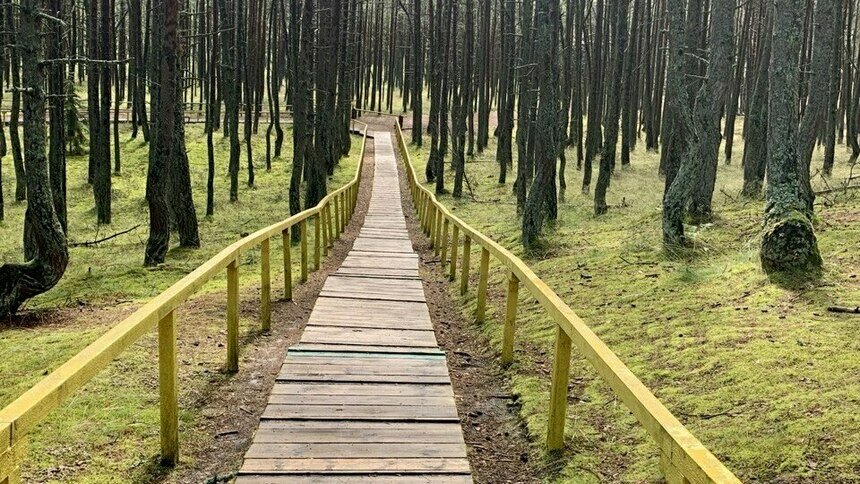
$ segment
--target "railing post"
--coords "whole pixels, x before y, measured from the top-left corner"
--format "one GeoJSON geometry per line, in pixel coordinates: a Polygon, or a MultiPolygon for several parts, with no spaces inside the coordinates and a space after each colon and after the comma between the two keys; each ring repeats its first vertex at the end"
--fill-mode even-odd
{"type": "Polygon", "coordinates": [[[334,226],[332,239],[337,239],[340,235],[340,198],[338,194],[333,197],[334,213],[334,226]]]}
{"type": "Polygon", "coordinates": [[[428,209],[425,233],[429,239],[430,246],[432,249],[433,245],[432,229],[434,225],[435,209],[432,203],[428,201],[428,209]]]}
{"type": "Polygon", "coordinates": [[[227,372],[234,372],[238,371],[238,260],[232,260],[227,268],[227,363],[226,368],[227,372]]]}
{"type": "Polygon", "coordinates": [[[307,218],[300,221],[299,229],[300,231],[300,260],[301,264],[300,273],[300,282],[303,283],[307,281],[308,267],[308,241],[307,218]]]}
{"type": "Polygon", "coordinates": [[[489,251],[485,248],[482,247],[480,264],[479,269],[479,281],[477,298],[476,319],[477,322],[481,322],[485,321],[488,279],[489,259],[489,251]]]}
{"type": "Polygon", "coordinates": [[[327,257],[329,244],[330,236],[329,230],[327,204],[321,208],[321,213],[320,221],[322,224],[322,255],[327,257]]]}
{"type": "Polygon", "coordinates": [[[322,243],[321,239],[322,223],[322,210],[317,215],[315,219],[314,227],[315,231],[314,244],[314,271],[320,270],[321,258],[321,249],[322,243]]]}
{"type": "Polygon", "coordinates": [[[564,431],[568,401],[569,370],[571,349],[571,339],[561,327],[557,328],[549,407],[549,416],[547,432],[547,447],[551,450],[557,450],[564,447],[564,431]]]}
{"type": "Polygon", "coordinates": [[[444,217],[442,212],[441,207],[437,207],[436,216],[434,235],[434,253],[436,256],[440,255],[440,251],[442,242],[442,221],[444,217]]]}
{"type": "Polygon", "coordinates": [[[519,280],[512,271],[508,276],[508,282],[506,304],[506,309],[501,358],[504,365],[510,364],[513,360],[513,352],[515,336],[517,306],[518,302],[519,280]]]}
{"type": "Polygon", "coordinates": [[[270,308],[271,294],[270,253],[270,239],[266,238],[261,243],[261,300],[260,321],[262,331],[268,332],[271,328],[271,306],[270,308]]]}
{"type": "Polygon", "coordinates": [[[443,216],[444,219],[443,224],[443,228],[441,234],[441,238],[439,244],[441,256],[440,254],[440,268],[444,269],[446,263],[448,240],[449,220],[443,216]]]}
{"type": "Polygon", "coordinates": [[[456,277],[457,260],[458,256],[459,234],[459,227],[455,224],[453,224],[452,232],[451,245],[450,257],[449,278],[450,281],[454,281],[456,277]]]}
{"type": "Polygon", "coordinates": [[[282,231],[283,251],[284,283],[284,296],[285,300],[292,300],[293,283],[292,279],[291,260],[291,227],[288,227],[282,231]]]}
{"type": "Polygon", "coordinates": [[[341,201],[341,220],[340,231],[342,234],[345,230],[347,223],[348,214],[347,213],[347,192],[345,191],[340,193],[341,201]]]}
{"type": "Polygon", "coordinates": [[[460,290],[461,296],[466,294],[468,288],[470,265],[471,243],[471,239],[468,235],[464,235],[461,273],[460,290]]]}
{"type": "Polygon", "coordinates": [[[433,230],[435,226],[435,219],[437,211],[435,206],[432,202],[429,195],[427,195],[428,212],[427,223],[427,234],[430,239],[431,248],[433,245],[433,230]]]}
{"type": "Polygon", "coordinates": [[[326,206],[327,219],[326,220],[326,227],[328,235],[328,244],[329,248],[333,247],[335,238],[334,233],[335,226],[334,221],[334,216],[332,212],[332,204],[328,203],[326,206]]]}
{"type": "Polygon", "coordinates": [[[172,311],[160,319],[158,326],[159,387],[160,411],[160,427],[161,461],[162,465],[173,466],[178,462],[179,450],[178,427],[178,377],[176,361],[176,326],[174,312],[172,311]]]}

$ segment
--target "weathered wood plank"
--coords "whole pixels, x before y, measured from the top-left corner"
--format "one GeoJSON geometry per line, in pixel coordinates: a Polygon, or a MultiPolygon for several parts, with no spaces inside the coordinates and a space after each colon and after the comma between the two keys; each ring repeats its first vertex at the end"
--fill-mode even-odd
{"type": "Polygon", "coordinates": [[[383,353],[445,355],[442,351],[437,348],[399,345],[400,346],[384,346],[369,344],[350,344],[328,343],[304,343],[300,343],[290,348],[290,352],[317,352],[321,351],[328,352],[351,352],[359,354],[366,353],[383,353]]]}
{"type": "Polygon", "coordinates": [[[357,472],[394,474],[399,473],[470,473],[468,460],[464,458],[444,458],[430,459],[426,458],[372,459],[361,458],[357,459],[260,459],[252,458],[245,461],[241,471],[255,473],[288,473],[305,474],[314,472],[335,474],[353,473],[357,472]]]}
{"type": "Polygon", "coordinates": [[[461,457],[466,451],[464,444],[436,443],[431,446],[421,443],[317,443],[313,444],[273,443],[253,443],[246,454],[246,458],[353,458],[454,458],[461,457]]]}
{"type": "Polygon", "coordinates": [[[261,418],[266,419],[309,419],[342,420],[368,419],[373,420],[433,421],[458,421],[457,409],[451,405],[433,406],[424,405],[406,406],[350,405],[291,405],[269,404],[266,408],[261,418]]]}
{"type": "Polygon", "coordinates": [[[408,375],[356,375],[334,374],[308,374],[280,373],[277,377],[276,381],[292,382],[340,382],[363,383],[408,383],[441,384],[450,384],[450,379],[446,376],[408,375]]]}
{"type": "Polygon", "coordinates": [[[470,476],[466,474],[410,475],[388,475],[370,474],[341,476],[333,475],[286,475],[288,476],[243,474],[238,476],[235,482],[239,484],[362,484],[366,483],[381,484],[395,483],[400,484],[469,484],[473,482],[470,476]]]}
{"type": "Polygon", "coordinates": [[[362,344],[384,346],[414,346],[433,347],[437,346],[434,333],[430,331],[396,330],[369,328],[358,328],[315,326],[308,326],[301,339],[301,343],[330,343],[353,344],[362,344]]]}
{"type": "Polygon", "coordinates": [[[453,390],[445,385],[438,385],[366,383],[351,384],[339,383],[275,383],[272,392],[272,399],[276,395],[330,395],[383,396],[444,397],[453,396],[453,390]]]}

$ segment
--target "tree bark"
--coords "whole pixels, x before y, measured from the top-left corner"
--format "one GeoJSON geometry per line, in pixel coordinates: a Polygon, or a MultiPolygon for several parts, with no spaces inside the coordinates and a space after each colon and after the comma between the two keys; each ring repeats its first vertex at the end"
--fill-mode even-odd
{"type": "Polygon", "coordinates": [[[539,90],[539,99],[535,130],[535,156],[536,175],[523,210],[522,231],[523,244],[528,249],[535,249],[544,223],[557,217],[557,201],[555,179],[555,161],[562,144],[558,138],[559,132],[557,128],[560,108],[558,79],[559,73],[559,61],[558,50],[560,30],[559,0],[537,0],[535,14],[537,77],[537,86],[539,90]]]}
{"type": "Polygon", "coordinates": [[[0,317],[8,317],[16,313],[23,302],[52,288],[62,278],[68,263],[68,250],[66,236],[55,211],[51,186],[49,162],[45,152],[46,131],[45,122],[46,98],[44,90],[45,80],[42,51],[41,30],[42,19],[40,9],[44,5],[38,0],[21,0],[19,5],[20,23],[16,41],[22,60],[23,86],[26,90],[23,98],[24,146],[27,168],[26,181],[29,198],[25,216],[25,264],[8,263],[0,266],[0,317]]]}
{"type": "Polygon", "coordinates": [[[761,243],[760,256],[763,270],[769,275],[790,274],[806,278],[818,274],[822,263],[812,223],[812,213],[803,187],[798,184],[800,172],[804,170],[804,165],[798,162],[798,66],[797,61],[801,46],[802,0],[775,0],[773,11],[774,19],[770,60],[767,183],[766,201],[764,222],[765,228],[761,243]]]}

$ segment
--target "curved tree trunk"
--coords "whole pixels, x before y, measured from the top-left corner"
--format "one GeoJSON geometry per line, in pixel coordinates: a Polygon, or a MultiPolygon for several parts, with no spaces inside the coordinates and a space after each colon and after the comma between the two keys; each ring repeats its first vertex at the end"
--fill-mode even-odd
{"type": "Polygon", "coordinates": [[[765,230],[762,238],[760,256],[763,270],[770,275],[790,273],[805,277],[814,276],[820,269],[822,263],[811,219],[812,213],[802,187],[797,185],[800,172],[806,169],[804,163],[798,163],[798,60],[801,44],[802,0],[775,0],[774,5],[774,20],[771,51],[770,70],[767,187],[765,217],[765,230]]]}
{"type": "Polygon", "coordinates": [[[41,2],[37,0],[22,0],[20,4],[20,26],[16,41],[21,53],[24,87],[26,91],[23,97],[24,117],[24,146],[27,168],[26,180],[29,199],[25,217],[25,231],[28,235],[25,239],[25,254],[28,260],[23,264],[5,264],[0,267],[0,317],[7,317],[15,313],[23,302],[50,289],[60,280],[68,264],[68,251],[66,237],[54,208],[48,159],[45,152],[46,133],[45,120],[46,98],[44,90],[45,80],[41,49],[41,2]]]}

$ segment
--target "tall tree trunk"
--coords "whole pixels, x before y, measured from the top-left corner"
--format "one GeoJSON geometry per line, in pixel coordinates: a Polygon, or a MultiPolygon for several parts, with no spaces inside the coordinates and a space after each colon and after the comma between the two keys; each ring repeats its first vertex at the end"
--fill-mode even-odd
{"type": "Polygon", "coordinates": [[[812,212],[802,187],[798,183],[800,173],[806,166],[798,161],[798,66],[797,61],[801,46],[802,0],[775,0],[770,69],[767,180],[765,215],[765,228],[761,244],[760,256],[763,270],[770,275],[789,273],[808,278],[817,274],[822,264],[812,223],[812,212]]]}
{"type": "MultiPolygon", "coordinates": [[[[313,32],[313,16],[315,12],[313,0],[305,0],[304,10],[302,14],[302,56],[312,56],[316,53],[316,62],[306,65],[309,70],[304,71],[304,75],[308,77],[307,84],[308,105],[309,113],[312,100],[316,101],[313,113],[307,118],[311,124],[307,127],[313,134],[314,143],[307,146],[304,161],[305,165],[306,187],[305,208],[314,207],[326,195],[327,143],[323,133],[327,124],[326,116],[331,113],[325,113],[326,101],[323,99],[327,93],[319,93],[326,86],[327,66],[328,62],[319,60],[324,59],[330,59],[331,53],[325,43],[330,39],[331,20],[321,20],[322,29],[317,29],[320,38],[315,49],[313,32]],[[310,84],[311,75],[316,77],[318,90],[315,97],[310,84]]],[[[331,16],[331,0],[320,0],[318,9],[321,15],[331,16]]]]}
{"type": "MultiPolygon", "coordinates": [[[[15,201],[20,202],[27,199],[27,179],[19,131],[20,127],[21,103],[21,92],[13,89],[12,94],[9,129],[10,141],[16,180],[15,201]]],[[[21,54],[13,47],[10,51],[10,66],[12,86],[22,86],[20,72],[21,54]]],[[[13,7],[11,2],[7,7],[6,16],[6,28],[8,32],[17,33],[14,20],[13,7]]],[[[10,34],[10,40],[16,35],[10,34]]]]}
{"type": "MultiPolygon", "coordinates": [[[[63,232],[67,234],[66,181],[65,105],[63,97],[66,93],[64,65],[58,62],[53,62],[48,65],[48,74],[47,83],[51,100],[49,104],[49,172],[54,209],[63,232]]],[[[63,24],[53,21],[47,26],[49,33],[45,45],[47,57],[51,59],[61,59],[66,58],[63,39],[63,24]]],[[[47,6],[50,15],[57,19],[62,19],[64,15],[62,0],[50,0],[47,6]]]]}
{"type": "Polygon", "coordinates": [[[210,25],[211,31],[209,59],[207,70],[209,88],[207,93],[206,114],[206,127],[205,125],[207,152],[207,190],[206,217],[214,216],[214,181],[215,175],[214,132],[217,128],[218,112],[216,108],[217,98],[217,68],[219,56],[219,48],[218,35],[219,21],[218,4],[214,2],[210,5],[211,13],[211,20],[210,25]]]}
{"type": "Polygon", "coordinates": [[[720,118],[731,77],[734,51],[734,18],[735,0],[713,0],[710,21],[709,45],[710,55],[708,59],[706,80],[701,85],[696,96],[692,117],[688,116],[682,106],[680,121],[688,127],[684,128],[689,137],[688,144],[676,177],[665,195],[663,205],[663,232],[664,244],[670,248],[682,245],[685,241],[683,224],[684,206],[696,189],[700,189],[703,184],[703,177],[707,175],[709,167],[716,168],[721,135],[720,118]]]}
{"type": "Polygon", "coordinates": [[[560,28],[559,0],[536,0],[535,19],[537,73],[536,79],[539,96],[538,110],[535,128],[535,181],[529,192],[523,211],[522,230],[522,242],[527,249],[533,249],[536,245],[544,223],[557,217],[557,201],[555,179],[555,161],[562,144],[559,139],[558,120],[560,110],[558,76],[559,76],[558,51],[560,28]]]}
{"type": "MultiPolygon", "coordinates": [[[[799,166],[800,187],[808,209],[811,213],[815,196],[812,189],[810,177],[810,163],[815,146],[826,124],[829,101],[829,89],[824,86],[830,86],[831,66],[835,59],[834,33],[836,20],[835,15],[842,0],[820,0],[815,2],[814,21],[814,31],[809,83],[811,87],[800,123],[799,136],[799,166]]],[[[771,84],[775,80],[771,77],[771,84]]]]}
{"type": "Polygon", "coordinates": [[[608,209],[606,201],[606,193],[609,187],[611,174],[615,163],[616,153],[619,134],[619,120],[621,108],[622,86],[621,81],[622,77],[629,80],[629,76],[624,75],[625,55],[628,45],[627,21],[629,0],[612,0],[613,4],[610,10],[610,19],[614,22],[612,50],[610,58],[610,71],[608,77],[611,81],[607,95],[606,106],[606,122],[605,135],[601,152],[599,171],[595,188],[594,205],[595,215],[605,214],[608,209]]]}
{"type": "Polygon", "coordinates": [[[412,97],[411,105],[413,114],[412,129],[412,143],[419,147],[422,145],[423,129],[423,80],[424,52],[421,22],[422,13],[421,0],[413,0],[412,19],[413,27],[412,52],[413,68],[411,93],[412,97]]]}
{"type": "Polygon", "coordinates": [[[834,163],[836,138],[838,107],[838,101],[840,97],[842,40],[844,18],[842,14],[842,1],[836,0],[834,7],[834,17],[836,24],[833,30],[833,40],[834,50],[830,65],[828,85],[828,102],[825,114],[825,129],[823,139],[825,147],[824,160],[822,170],[824,176],[831,176],[834,163]]]}
{"type": "MultiPolygon", "coordinates": [[[[768,154],[767,134],[768,130],[769,75],[770,63],[770,41],[768,36],[759,55],[757,72],[749,107],[746,116],[745,142],[743,155],[744,181],[742,191],[743,196],[749,198],[757,198],[761,196],[767,164],[768,154]]],[[[764,23],[770,27],[772,20],[772,9],[768,8],[766,14],[767,18],[764,23]]],[[[765,30],[770,33],[769,27],[765,30]]]]}
{"type": "Polygon", "coordinates": [[[517,155],[517,175],[515,186],[518,213],[521,213],[526,202],[528,191],[532,182],[532,176],[534,172],[535,152],[531,149],[534,145],[530,142],[533,138],[534,130],[536,102],[538,97],[533,93],[538,89],[536,69],[533,62],[539,57],[541,53],[536,53],[534,19],[535,0],[524,0],[521,4],[521,24],[523,31],[520,49],[520,60],[521,64],[516,67],[519,77],[518,87],[519,91],[519,101],[517,105],[517,129],[516,133],[517,155]]]}
{"type": "Polygon", "coordinates": [[[500,28],[501,42],[499,80],[498,107],[498,139],[496,159],[499,166],[498,184],[506,183],[507,169],[512,165],[513,129],[513,112],[515,101],[513,75],[513,70],[515,26],[515,0],[500,0],[501,15],[500,28]]]}
{"type": "Polygon", "coordinates": [[[592,175],[592,163],[600,148],[601,142],[601,120],[603,116],[604,95],[603,58],[602,48],[605,42],[603,33],[604,27],[604,20],[605,0],[596,0],[595,24],[593,57],[591,63],[591,75],[589,81],[588,112],[587,117],[584,168],[582,187],[582,193],[589,193],[592,175]]]}
{"type": "Polygon", "coordinates": [[[480,19],[480,30],[477,73],[478,93],[478,115],[477,144],[478,152],[481,153],[487,146],[489,138],[489,125],[490,103],[489,95],[491,51],[490,36],[490,26],[491,6],[493,2],[485,1],[479,3],[481,12],[480,19]]]}

